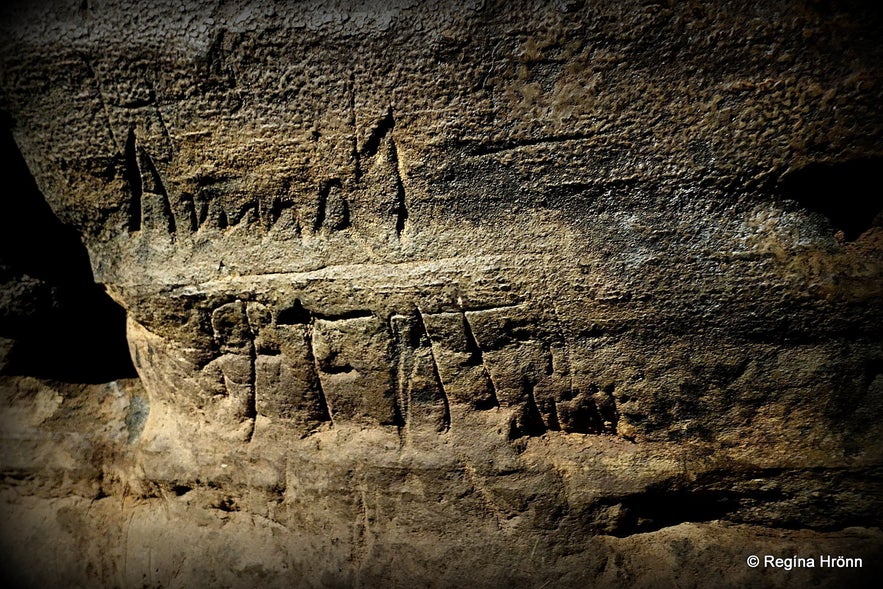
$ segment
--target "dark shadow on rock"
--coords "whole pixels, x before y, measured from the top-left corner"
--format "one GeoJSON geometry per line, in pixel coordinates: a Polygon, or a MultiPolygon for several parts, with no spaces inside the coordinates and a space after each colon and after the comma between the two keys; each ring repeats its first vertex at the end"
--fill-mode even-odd
{"type": "Polygon", "coordinates": [[[1,367],[5,374],[27,375],[69,382],[95,383],[136,376],[125,338],[125,313],[94,280],[87,252],[77,232],[56,217],[38,188],[13,138],[7,119],[0,122],[0,174],[5,186],[4,195],[0,202],[0,338],[14,341],[1,367]]]}
{"type": "Polygon", "coordinates": [[[846,241],[853,241],[872,226],[879,223],[883,204],[879,174],[883,162],[883,158],[860,158],[838,163],[813,163],[788,173],[782,179],[780,185],[785,197],[796,201],[808,209],[824,215],[835,229],[843,232],[846,241]]]}

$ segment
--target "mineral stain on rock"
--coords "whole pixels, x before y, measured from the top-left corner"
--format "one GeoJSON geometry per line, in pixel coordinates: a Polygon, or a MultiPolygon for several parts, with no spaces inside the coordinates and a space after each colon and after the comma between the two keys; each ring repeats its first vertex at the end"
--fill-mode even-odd
{"type": "Polygon", "coordinates": [[[143,429],[149,413],[149,404],[147,399],[139,395],[133,395],[129,401],[129,406],[125,418],[125,424],[128,434],[127,440],[130,445],[137,441],[143,429]]]}

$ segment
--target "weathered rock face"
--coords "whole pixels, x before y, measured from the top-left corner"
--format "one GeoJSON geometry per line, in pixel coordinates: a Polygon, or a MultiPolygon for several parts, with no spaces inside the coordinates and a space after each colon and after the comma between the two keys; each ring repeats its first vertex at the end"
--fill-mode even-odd
{"type": "Polygon", "coordinates": [[[376,586],[655,585],[663,579],[700,585],[709,573],[732,584],[835,585],[868,575],[880,553],[883,386],[883,204],[873,175],[883,156],[883,22],[874,7],[791,2],[684,6],[645,2],[420,5],[373,2],[284,6],[192,2],[180,10],[62,2],[12,13],[3,26],[2,103],[21,153],[55,215],[82,233],[95,278],[127,312],[129,348],[141,382],[85,389],[22,377],[5,379],[6,404],[30,426],[8,425],[4,470],[48,481],[40,494],[12,480],[7,545],[39,513],[54,515],[33,534],[39,543],[98,542],[86,559],[36,556],[9,548],[10,564],[27,582],[46,583],[61,575],[87,585],[376,586]],[[864,558],[861,570],[753,571],[743,563],[751,553],[817,557],[820,553],[864,558]],[[68,460],[37,459],[73,444],[51,435],[73,405],[101,402],[91,433],[80,415],[68,423],[106,451],[96,459],[68,449],[68,460]]]}

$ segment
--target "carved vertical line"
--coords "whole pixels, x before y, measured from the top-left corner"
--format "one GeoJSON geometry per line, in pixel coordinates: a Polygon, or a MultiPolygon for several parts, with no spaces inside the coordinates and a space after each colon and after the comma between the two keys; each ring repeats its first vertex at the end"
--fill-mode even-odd
{"type": "Polygon", "coordinates": [[[440,375],[438,363],[432,345],[428,330],[426,326],[422,311],[417,307],[417,317],[420,322],[423,332],[429,344],[429,351],[433,366],[433,372],[435,379],[443,398],[444,410],[443,423],[445,432],[449,431],[451,426],[451,421],[450,400],[440,375]]]}
{"type": "Polygon", "coordinates": [[[189,194],[185,194],[181,196],[181,200],[185,215],[186,215],[187,225],[191,233],[196,232],[199,227],[199,221],[198,223],[196,208],[193,196],[189,194]]]}
{"type": "MultiPolygon", "coordinates": [[[[165,229],[171,234],[175,234],[177,227],[176,220],[172,209],[167,190],[157,169],[150,155],[143,148],[139,147],[134,151],[140,174],[141,190],[141,202],[143,210],[146,198],[151,197],[154,204],[158,204],[158,210],[153,210],[154,215],[160,215],[165,222],[165,229]]],[[[158,220],[150,218],[142,211],[143,224],[158,220]]]]}
{"type": "MultiPolygon", "coordinates": [[[[549,274],[548,269],[552,265],[544,262],[542,265],[543,280],[547,293],[547,297],[563,342],[563,353],[567,374],[570,399],[574,399],[574,385],[573,364],[571,360],[571,337],[560,316],[556,298],[551,291],[549,274]]],[[[555,420],[557,424],[557,429],[561,429],[562,420],[559,411],[559,404],[557,400],[553,398],[552,400],[555,420]]],[[[554,374],[554,358],[550,357],[553,372],[554,374]]]]}
{"type": "Polygon", "coordinates": [[[316,215],[313,228],[314,233],[320,230],[324,223],[327,212],[327,201],[330,190],[330,185],[327,183],[321,187],[318,194],[316,215]]]}
{"type": "MultiPolygon", "coordinates": [[[[341,190],[342,186],[341,180],[337,178],[324,181],[320,187],[317,203],[317,209],[315,221],[313,228],[314,232],[318,232],[327,224],[328,229],[333,230],[338,230],[346,228],[349,224],[349,210],[345,200],[342,200],[340,210],[334,210],[330,207],[335,203],[330,200],[334,189],[341,190]]],[[[339,198],[340,194],[335,194],[339,198]]]]}
{"type": "Polygon", "coordinates": [[[154,86],[151,82],[150,87],[150,91],[153,96],[154,108],[159,122],[162,135],[165,139],[168,146],[168,154],[171,155],[174,151],[174,147],[171,135],[167,126],[165,119],[162,114],[159,104],[156,98],[156,91],[154,86]]]}
{"type": "Polygon", "coordinates": [[[410,421],[410,374],[406,375],[406,369],[409,358],[406,354],[406,348],[405,339],[398,329],[394,327],[393,319],[395,315],[389,317],[388,326],[392,339],[392,343],[387,349],[389,356],[390,370],[389,377],[394,386],[393,397],[393,423],[397,426],[401,445],[405,442],[404,432],[410,421]],[[406,380],[408,384],[408,391],[405,395],[404,384],[406,380]],[[401,379],[401,385],[398,384],[401,379]]]}
{"type": "Polygon", "coordinates": [[[331,188],[331,182],[324,182],[320,188],[317,203],[317,209],[315,222],[313,228],[314,232],[318,232],[324,224],[327,213],[327,208],[328,198],[331,188]]]}
{"type": "Polygon", "coordinates": [[[528,428],[526,432],[529,435],[540,435],[549,428],[544,422],[536,400],[535,389],[535,385],[525,378],[522,386],[526,393],[527,399],[525,410],[525,416],[528,423],[525,424],[528,428]],[[534,424],[529,422],[534,420],[534,424]]]}
{"type": "Polygon", "coordinates": [[[130,232],[140,231],[142,224],[142,178],[140,168],[138,163],[136,139],[134,129],[130,127],[127,137],[124,149],[125,169],[126,180],[129,186],[131,194],[131,200],[129,204],[129,219],[128,228],[130,232]]]}
{"type": "MultiPolygon", "coordinates": [[[[256,407],[256,371],[257,349],[255,343],[257,335],[250,322],[247,322],[249,336],[249,359],[250,363],[249,382],[249,395],[246,404],[246,417],[251,420],[251,428],[248,439],[249,444],[253,441],[256,427],[257,410],[256,407]]],[[[244,308],[246,303],[242,303],[244,308]]]]}
{"type": "Polygon", "coordinates": [[[317,390],[321,407],[328,421],[334,426],[333,409],[327,398],[322,383],[320,367],[314,351],[314,345],[313,341],[314,337],[315,323],[312,318],[307,328],[306,338],[309,356],[312,361],[314,367],[316,378],[317,390]]]}
{"type": "Polygon", "coordinates": [[[408,218],[408,212],[406,204],[406,196],[401,174],[401,166],[395,141],[391,139],[390,155],[393,161],[396,190],[396,200],[394,208],[394,213],[396,217],[395,229],[397,238],[401,239],[401,235],[405,227],[405,223],[408,218]]]}
{"type": "Polygon", "coordinates": [[[114,146],[118,149],[120,144],[116,133],[114,130],[110,113],[104,91],[102,81],[97,71],[85,53],[78,53],[80,57],[83,61],[91,76],[95,82],[96,93],[104,115],[105,123],[109,136],[112,141],[114,146]]]}
{"type": "Polygon", "coordinates": [[[355,77],[353,72],[350,72],[349,80],[347,85],[349,124],[352,130],[352,148],[351,156],[353,160],[354,170],[354,179],[357,184],[360,180],[362,175],[361,162],[361,157],[358,147],[358,135],[355,100],[355,77]]]}
{"type": "Polygon", "coordinates": [[[249,349],[250,368],[249,379],[249,395],[246,406],[246,417],[251,420],[251,428],[248,439],[249,443],[253,440],[255,434],[257,413],[256,406],[256,364],[257,354],[254,342],[254,334],[253,331],[249,349]]]}
{"type": "Polygon", "coordinates": [[[175,216],[167,193],[164,187],[159,195],[160,197],[160,209],[166,220],[166,228],[169,233],[174,235],[177,231],[177,225],[175,216]]]}
{"type": "Polygon", "coordinates": [[[482,350],[474,334],[467,316],[464,311],[462,314],[463,319],[465,336],[467,341],[467,346],[472,354],[473,352],[481,364],[483,372],[493,396],[495,406],[499,406],[499,399],[497,393],[497,387],[485,363],[482,350]]]}
{"type": "Polygon", "coordinates": [[[372,130],[360,152],[360,157],[370,158],[377,154],[380,148],[382,142],[393,130],[395,123],[392,108],[389,107],[386,114],[372,130]]]}
{"type": "Polygon", "coordinates": [[[410,398],[410,376],[406,374],[406,364],[404,336],[399,329],[397,329],[393,320],[396,316],[394,315],[389,318],[389,328],[393,335],[397,350],[396,375],[395,382],[396,386],[395,394],[396,410],[403,427],[407,427],[409,422],[410,398]]]}

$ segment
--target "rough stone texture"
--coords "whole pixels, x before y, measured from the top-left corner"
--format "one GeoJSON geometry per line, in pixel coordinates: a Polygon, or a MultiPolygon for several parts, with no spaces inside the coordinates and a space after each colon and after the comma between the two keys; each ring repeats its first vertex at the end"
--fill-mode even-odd
{"type": "Polygon", "coordinates": [[[412,587],[583,586],[841,586],[879,576],[883,503],[883,280],[883,205],[876,173],[883,160],[883,19],[872,3],[778,2],[395,3],[357,2],[282,4],[194,1],[174,7],[62,1],[10,11],[3,21],[0,102],[19,150],[53,213],[82,234],[96,280],[126,310],[128,343],[139,380],[75,386],[20,373],[3,380],[3,565],[23,585],[144,586],[412,587]],[[748,554],[861,556],[863,569],[752,570],[743,563],[748,554]]]}

